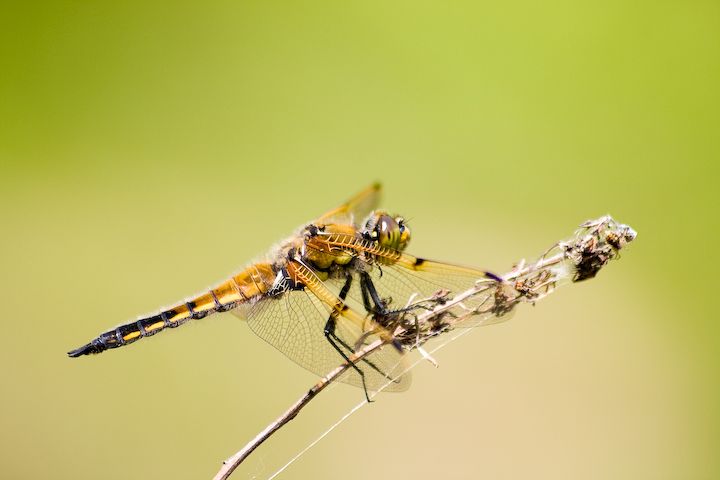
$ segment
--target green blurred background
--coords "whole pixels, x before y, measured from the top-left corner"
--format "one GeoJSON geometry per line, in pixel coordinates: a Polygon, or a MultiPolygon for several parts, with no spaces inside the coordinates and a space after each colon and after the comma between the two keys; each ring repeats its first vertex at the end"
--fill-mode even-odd
{"type": "MultiPolygon", "coordinates": [[[[534,307],[522,307],[509,323],[475,331],[439,352],[437,371],[426,362],[414,370],[414,386],[403,394],[384,394],[354,415],[288,470],[283,478],[720,479],[720,327],[717,314],[720,153],[720,2],[368,2],[280,3],[266,2],[88,2],[8,3],[0,8],[0,293],[2,297],[0,411],[0,478],[17,479],[211,478],[221,464],[310,387],[317,379],[263,342],[232,315],[220,315],[94,358],[68,359],[65,353],[117,324],[202,291],[267,250],[272,243],[376,180],[385,185],[384,206],[411,219],[413,254],[503,271],[571,234],[579,223],[608,213],[639,231],[635,244],[593,281],[566,286],[534,307]]],[[[268,475],[315,431],[363,397],[361,390],[341,384],[279,433],[237,476],[268,475]]]]}

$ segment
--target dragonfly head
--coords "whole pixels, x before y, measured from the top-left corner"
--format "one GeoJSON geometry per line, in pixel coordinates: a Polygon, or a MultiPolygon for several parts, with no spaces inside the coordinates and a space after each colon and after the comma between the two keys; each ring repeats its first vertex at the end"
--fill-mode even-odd
{"type": "Polygon", "coordinates": [[[402,217],[392,217],[386,212],[378,211],[373,213],[366,223],[366,235],[381,246],[399,251],[403,251],[409,242],[410,238],[410,232],[402,217]]]}

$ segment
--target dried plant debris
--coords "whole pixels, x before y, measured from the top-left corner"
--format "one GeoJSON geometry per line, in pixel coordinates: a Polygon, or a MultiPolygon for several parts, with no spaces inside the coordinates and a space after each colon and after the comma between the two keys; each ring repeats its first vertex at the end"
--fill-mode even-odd
{"type": "Polygon", "coordinates": [[[556,243],[533,262],[522,261],[507,273],[496,279],[482,279],[470,290],[456,294],[448,290],[439,290],[430,298],[412,299],[404,309],[378,321],[392,330],[394,337],[408,349],[420,346],[432,337],[456,327],[470,327],[494,324],[506,321],[511,317],[516,306],[521,303],[534,303],[551,293],[561,284],[587,280],[595,277],[600,270],[612,260],[619,258],[619,252],[635,239],[637,233],[627,225],[620,224],[608,215],[599,219],[583,223],[570,239],[556,243]]]}

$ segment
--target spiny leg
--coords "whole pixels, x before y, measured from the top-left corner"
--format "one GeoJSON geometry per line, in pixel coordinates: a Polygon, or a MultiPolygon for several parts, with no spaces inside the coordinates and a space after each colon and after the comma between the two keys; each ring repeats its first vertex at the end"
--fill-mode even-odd
{"type": "Polygon", "coordinates": [[[407,307],[395,310],[389,310],[387,307],[387,302],[381,299],[368,272],[361,272],[361,287],[364,305],[368,312],[372,312],[383,317],[388,317],[415,309],[417,307],[407,307]],[[372,300],[372,304],[371,306],[370,300],[372,300]]]}
{"type": "Polygon", "coordinates": [[[335,342],[337,342],[344,347],[348,349],[348,351],[352,351],[349,346],[336,336],[335,331],[336,320],[332,314],[331,315],[326,324],[324,331],[326,337],[328,341],[351,367],[361,376],[363,387],[368,403],[371,403],[367,389],[364,372],[362,372],[356,364],[350,360],[348,356],[343,351],[335,342]]]}
{"type": "MultiPolygon", "coordinates": [[[[381,312],[377,312],[381,307],[379,298],[373,286],[372,285],[373,298],[377,300],[378,309],[373,309],[367,296],[366,288],[364,287],[363,280],[361,280],[361,289],[363,297],[363,302],[367,312],[375,317],[379,314],[384,315],[387,310],[385,309],[381,312]]],[[[399,380],[392,378],[373,363],[367,359],[363,359],[363,362],[387,379],[395,383],[399,383],[399,380]]],[[[352,283],[353,277],[348,275],[345,285],[339,294],[339,298],[344,301],[346,298],[352,283]]],[[[349,346],[336,336],[333,337],[350,352],[355,352],[349,346]]],[[[401,345],[397,340],[393,339],[392,343],[399,353],[403,352],[401,345]]],[[[366,272],[363,276],[367,276],[368,281],[370,281],[366,272]]],[[[333,335],[334,333],[334,326],[333,328],[333,335]]]]}
{"type": "Polygon", "coordinates": [[[368,312],[373,312],[384,316],[389,313],[386,307],[385,302],[381,300],[368,273],[366,272],[361,272],[361,288],[364,306],[368,312]]]}
{"type": "MultiPolygon", "coordinates": [[[[346,353],[339,347],[342,346],[348,353],[354,353],[354,349],[352,348],[344,341],[335,334],[337,317],[337,313],[333,312],[328,319],[324,330],[326,337],[331,345],[338,351],[345,361],[351,364],[361,377],[367,401],[371,403],[367,390],[364,374],[355,363],[350,361],[346,353]]],[[[352,284],[353,279],[352,275],[348,275],[345,283],[338,296],[341,300],[345,300],[352,284]]],[[[384,377],[394,382],[398,382],[398,380],[389,377],[388,375],[372,362],[363,357],[362,362],[384,377]]]]}
{"type": "MultiPolygon", "coordinates": [[[[350,360],[343,350],[339,347],[337,342],[350,352],[355,352],[350,347],[335,334],[336,321],[337,317],[337,312],[332,312],[326,323],[324,330],[325,335],[328,341],[351,367],[360,375],[367,401],[371,402],[367,389],[364,372],[362,372],[356,364],[350,360]]],[[[345,283],[339,294],[339,298],[344,301],[346,298],[352,283],[352,276],[348,275],[345,283]]],[[[365,360],[371,367],[376,368],[375,366],[365,360]]]]}

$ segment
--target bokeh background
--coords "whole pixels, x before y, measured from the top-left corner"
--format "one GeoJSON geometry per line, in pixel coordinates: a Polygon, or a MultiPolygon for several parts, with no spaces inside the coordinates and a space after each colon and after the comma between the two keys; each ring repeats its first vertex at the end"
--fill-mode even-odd
{"type": "MultiPolygon", "coordinates": [[[[377,180],[385,185],[384,206],[411,219],[413,254],[503,271],[571,234],[579,223],[608,213],[639,231],[636,242],[593,281],[565,286],[534,307],[521,307],[511,322],[475,331],[438,352],[439,370],[424,362],[414,372],[414,386],[403,394],[384,394],[357,412],[292,466],[283,478],[720,479],[720,328],[718,310],[720,11],[719,2],[262,2],[5,2],[0,10],[0,294],[3,303],[0,324],[0,477],[18,479],[210,479],[221,464],[308,389],[317,379],[263,342],[231,314],[220,315],[93,358],[69,359],[65,354],[108,328],[182,299],[226,278],[297,227],[377,180]]],[[[363,398],[361,390],[341,384],[311,406],[236,473],[237,478],[266,477],[298,451],[316,431],[363,398]]]]}

